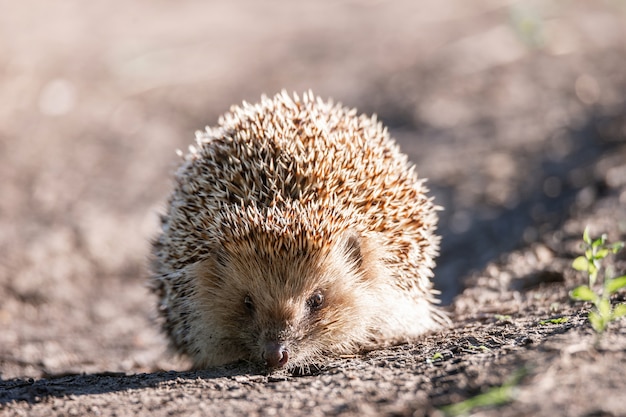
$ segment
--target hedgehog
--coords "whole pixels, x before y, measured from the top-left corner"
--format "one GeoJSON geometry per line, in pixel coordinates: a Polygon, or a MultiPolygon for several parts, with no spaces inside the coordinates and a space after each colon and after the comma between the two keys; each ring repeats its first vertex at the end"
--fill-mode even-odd
{"type": "Polygon", "coordinates": [[[290,96],[284,91],[272,98],[263,96],[260,103],[234,106],[218,120],[218,126],[196,133],[196,143],[182,159],[165,213],[161,217],[161,231],[152,244],[152,272],[149,285],[157,296],[162,325],[174,351],[190,359],[195,369],[224,365],[241,361],[258,364],[270,370],[297,369],[318,364],[328,358],[348,355],[408,341],[448,323],[446,316],[439,308],[432,282],[434,262],[440,244],[436,233],[437,209],[424,183],[384,126],[373,116],[358,115],[356,111],[308,93],[290,96]]]}

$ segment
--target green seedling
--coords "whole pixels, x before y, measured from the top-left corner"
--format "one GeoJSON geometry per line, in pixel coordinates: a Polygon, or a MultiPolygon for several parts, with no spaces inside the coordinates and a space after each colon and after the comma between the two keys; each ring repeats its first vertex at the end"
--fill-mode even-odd
{"type": "Polygon", "coordinates": [[[443,360],[444,358],[443,354],[441,352],[437,352],[433,354],[433,355],[430,359],[431,363],[432,362],[439,360],[443,360]]]}
{"type": "Polygon", "coordinates": [[[469,345],[469,349],[473,351],[480,351],[484,353],[492,351],[487,346],[481,345],[477,346],[473,345],[469,345]]]}
{"type": "Polygon", "coordinates": [[[568,322],[569,319],[566,317],[559,317],[561,318],[556,318],[543,320],[539,321],[540,326],[541,325],[554,324],[562,324],[568,322]]]}
{"type": "Polygon", "coordinates": [[[494,316],[497,321],[510,321],[512,317],[511,315],[507,315],[495,314],[494,316]]]}
{"type": "Polygon", "coordinates": [[[516,395],[516,387],[527,372],[526,368],[521,368],[516,371],[502,386],[490,388],[488,391],[465,400],[461,402],[441,407],[441,411],[448,416],[457,416],[469,414],[473,410],[478,407],[493,407],[506,404],[514,400],[516,395]]]}
{"type": "Polygon", "coordinates": [[[591,240],[587,227],[583,234],[583,242],[584,256],[576,257],[571,266],[578,271],[586,273],[588,277],[588,285],[582,285],[571,291],[570,296],[573,300],[593,302],[594,307],[589,313],[588,318],[593,328],[598,334],[602,334],[611,322],[626,315],[626,304],[621,303],[612,308],[610,301],[610,296],[626,286],[626,275],[619,276],[611,278],[612,273],[611,268],[605,268],[603,262],[610,254],[615,254],[624,248],[624,241],[611,244],[607,243],[607,237],[604,233],[599,239],[591,240]],[[597,282],[599,276],[603,278],[601,283],[597,282]]]}

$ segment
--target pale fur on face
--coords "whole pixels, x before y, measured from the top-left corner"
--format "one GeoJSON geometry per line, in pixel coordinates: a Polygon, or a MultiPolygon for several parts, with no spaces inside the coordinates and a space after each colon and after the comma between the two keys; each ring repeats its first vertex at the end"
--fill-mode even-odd
{"type": "Polygon", "coordinates": [[[352,353],[361,349],[380,345],[381,340],[391,341],[389,337],[422,333],[436,324],[430,319],[428,303],[416,303],[394,287],[390,269],[386,267],[385,253],[373,237],[363,237],[349,231],[334,242],[311,253],[295,255],[280,251],[269,253],[254,245],[254,241],[248,246],[226,246],[207,260],[198,263],[188,271],[198,286],[195,290],[195,303],[201,317],[190,323],[192,357],[196,368],[219,365],[241,360],[263,363],[263,349],[268,341],[282,342],[290,352],[289,368],[311,364],[325,356],[352,353]],[[323,295],[323,304],[319,310],[311,311],[309,300],[317,291],[323,295]],[[251,311],[244,303],[247,296],[255,308],[251,311]],[[390,303],[401,308],[387,309],[390,303]]]}
{"type": "Polygon", "coordinates": [[[294,253],[290,251],[274,251],[270,253],[255,245],[253,240],[247,245],[227,245],[207,260],[197,264],[190,273],[196,274],[196,300],[204,319],[195,322],[199,329],[191,330],[200,337],[193,338],[198,353],[194,357],[196,368],[241,360],[262,361],[263,349],[266,343],[272,341],[283,343],[290,352],[289,365],[294,366],[309,363],[322,355],[347,353],[370,343],[378,303],[375,299],[385,283],[382,275],[374,272],[375,264],[381,261],[361,238],[351,233],[346,233],[334,243],[307,253],[294,253]],[[323,297],[323,305],[317,310],[312,310],[309,299],[319,292],[323,297]],[[247,296],[253,305],[252,311],[244,302],[247,296]]]}

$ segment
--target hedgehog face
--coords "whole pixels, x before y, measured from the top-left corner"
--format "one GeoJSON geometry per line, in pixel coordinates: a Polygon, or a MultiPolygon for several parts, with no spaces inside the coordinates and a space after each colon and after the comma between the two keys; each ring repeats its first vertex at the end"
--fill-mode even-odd
{"type": "Polygon", "coordinates": [[[376,305],[373,288],[377,281],[364,271],[371,271],[371,251],[365,251],[364,239],[352,233],[345,233],[337,241],[308,253],[286,251],[275,251],[270,255],[252,245],[247,248],[241,244],[232,247],[226,246],[214,255],[212,260],[203,264],[197,271],[202,277],[198,295],[208,323],[216,324],[206,327],[223,329],[222,335],[205,334],[196,339],[207,341],[206,345],[197,347],[204,350],[219,349],[232,354],[225,361],[241,359],[265,363],[269,368],[292,367],[307,365],[324,355],[358,349],[358,345],[367,343],[369,317],[374,313],[372,306],[376,305]]]}

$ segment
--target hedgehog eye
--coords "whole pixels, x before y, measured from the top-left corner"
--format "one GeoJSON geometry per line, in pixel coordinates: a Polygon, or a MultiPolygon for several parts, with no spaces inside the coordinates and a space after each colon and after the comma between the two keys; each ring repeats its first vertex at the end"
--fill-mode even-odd
{"type": "Polygon", "coordinates": [[[321,291],[316,291],[307,301],[307,305],[311,311],[319,310],[322,306],[324,301],[324,297],[321,291]]]}
{"type": "Polygon", "coordinates": [[[253,304],[251,296],[247,295],[244,298],[243,302],[246,309],[249,313],[253,313],[254,311],[254,304],[253,304]]]}

